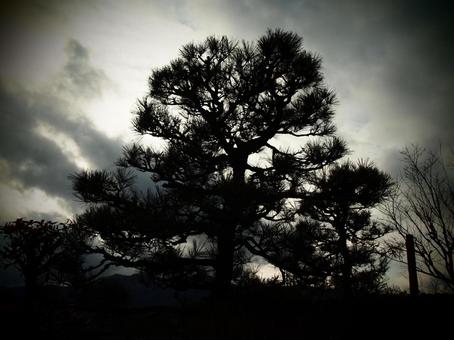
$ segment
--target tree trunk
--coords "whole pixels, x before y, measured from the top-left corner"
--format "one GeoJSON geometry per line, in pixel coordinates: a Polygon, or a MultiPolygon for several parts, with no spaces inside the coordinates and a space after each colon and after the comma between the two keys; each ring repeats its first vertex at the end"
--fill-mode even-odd
{"type": "Polygon", "coordinates": [[[342,293],[347,297],[352,295],[352,283],[351,278],[352,272],[352,268],[350,257],[350,253],[348,248],[346,231],[344,226],[342,225],[337,228],[339,233],[339,240],[340,250],[343,260],[342,267],[341,265],[342,280],[341,284],[342,288],[342,293]]]}
{"type": "Polygon", "coordinates": [[[229,225],[223,225],[219,231],[218,236],[218,250],[216,268],[216,292],[221,295],[228,293],[230,289],[232,278],[233,273],[234,237],[234,228],[229,225]]]}
{"type": "Polygon", "coordinates": [[[230,188],[226,196],[224,212],[224,223],[221,223],[220,229],[218,232],[218,236],[217,245],[218,249],[216,268],[216,290],[219,295],[224,295],[228,293],[231,287],[231,283],[233,276],[234,252],[234,241],[236,228],[241,222],[245,202],[242,193],[244,181],[245,168],[239,167],[234,170],[230,188]]]}

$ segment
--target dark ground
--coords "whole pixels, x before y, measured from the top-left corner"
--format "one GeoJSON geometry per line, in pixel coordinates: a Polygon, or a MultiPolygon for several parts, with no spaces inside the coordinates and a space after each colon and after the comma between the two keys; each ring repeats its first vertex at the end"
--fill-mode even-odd
{"type": "Polygon", "coordinates": [[[54,290],[46,293],[39,304],[27,308],[6,290],[2,290],[0,308],[1,339],[40,338],[55,339],[279,339],[454,339],[453,323],[454,319],[454,295],[423,295],[416,297],[404,295],[383,295],[355,297],[347,300],[336,297],[332,292],[306,291],[291,288],[269,287],[265,288],[242,288],[223,299],[210,298],[198,301],[182,301],[178,306],[168,307],[130,308],[124,307],[126,297],[113,291],[112,299],[90,297],[76,304],[67,299],[65,292],[54,290]]]}

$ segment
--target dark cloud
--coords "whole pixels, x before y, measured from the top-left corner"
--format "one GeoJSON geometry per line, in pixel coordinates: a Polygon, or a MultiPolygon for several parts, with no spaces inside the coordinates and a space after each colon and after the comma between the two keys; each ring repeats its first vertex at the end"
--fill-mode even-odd
{"type": "MultiPolygon", "coordinates": [[[[350,142],[352,149],[368,149],[366,142],[393,153],[411,142],[431,146],[440,143],[454,145],[454,135],[451,131],[454,121],[451,105],[450,94],[454,89],[454,45],[452,41],[454,34],[452,22],[454,3],[449,1],[355,0],[334,1],[330,0],[236,0],[227,2],[217,2],[196,12],[194,2],[186,2],[184,16],[177,12],[175,17],[182,22],[209,32],[211,26],[218,28],[223,21],[228,32],[212,32],[229,35],[241,39],[254,40],[268,28],[281,28],[294,31],[303,36],[305,47],[319,54],[323,59],[323,65],[327,84],[336,91],[340,102],[336,118],[340,133],[350,142]]],[[[368,156],[363,151],[360,156],[368,156]]]]}
{"type": "Polygon", "coordinates": [[[2,119],[0,130],[0,179],[1,183],[23,190],[38,188],[50,195],[64,199],[69,204],[74,203],[68,176],[78,170],[76,157],[81,157],[87,161],[95,168],[109,168],[121,152],[121,141],[109,138],[102,132],[96,129],[86,116],[79,112],[78,99],[99,96],[107,79],[103,72],[90,66],[87,50],[76,41],[72,40],[67,46],[68,61],[62,71],[51,85],[35,91],[29,90],[17,85],[13,86],[0,82],[0,112],[2,119]],[[62,144],[62,139],[77,146],[76,154],[69,152],[62,144]]]}
{"type": "MultiPolygon", "coordinates": [[[[360,156],[373,156],[382,151],[381,164],[394,173],[398,168],[398,150],[411,142],[433,147],[439,143],[454,145],[454,135],[451,130],[454,125],[450,96],[454,89],[454,53],[452,16],[453,8],[452,2],[347,0],[343,1],[311,0],[263,1],[239,1],[215,2],[208,7],[192,1],[182,3],[155,1],[149,6],[160,9],[169,7],[175,19],[196,29],[209,30],[211,26],[221,29],[224,24],[226,31],[212,32],[252,40],[264,33],[266,28],[280,27],[298,32],[304,37],[306,47],[322,55],[327,84],[338,93],[340,104],[336,118],[340,134],[348,140],[353,150],[363,150],[360,156]]],[[[66,47],[66,61],[51,85],[36,91],[0,83],[0,98],[2,118],[0,156],[2,181],[14,182],[25,187],[38,187],[53,195],[66,198],[71,197],[67,175],[77,169],[76,162],[61,145],[39,133],[37,127],[44,125],[75,142],[84,158],[97,168],[109,167],[120,153],[120,142],[112,140],[96,130],[89,120],[78,111],[78,102],[97,99],[110,81],[104,72],[91,65],[88,51],[77,40],[70,40],[66,47]]],[[[36,0],[26,11],[19,11],[23,20],[19,23],[40,25],[51,15],[56,16],[56,1],[48,5],[36,0]]],[[[13,25],[8,17],[1,37],[15,46],[35,46],[31,51],[46,50],[39,44],[14,33],[22,25],[13,25]]],[[[6,49],[2,49],[2,61],[26,57],[27,65],[34,54],[16,48],[13,55],[6,49]]],[[[131,6],[141,7],[141,2],[133,2],[131,6]]]]}
{"type": "Polygon", "coordinates": [[[337,93],[339,103],[335,119],[338,127],[338,133],[346,139],[354,153],[350,156],[370,158],[386,170],[396,174],[401,166],[399,151],[410,144],[419,144],[432,149],[442,144],[454,146],[454,114],[451,103],[451,95],[454,91],[454,26],[451,21],[454,16],[454,2],[450,1],[358,0],[335,1],[331,0],[236,0],[227,2],[218,2],[196,12],[194,2],[186,2],[185,11],[176,12],[176,17],[180,22],[209,32],[213,27],[218,28],[224,24],[226,32],[211,32],[217,34],[225,34],[241,39],[254,40],[269,28],[281,28],[294,31],[303,36],[305,47],[321,56],[327,85],[337,93]]]}
{"type": "Polygon", "coordinates": [[[336,119],[340,132],[349,142],[353,150],[362,149],[361,156],[374,156],[374,147],[381,150],[381,164],[394,173],[399,166],[398,150],[410,144],[419,144],[432,148],[440,144],[454,146],[454,135],[452,131],[454,120],[451,97],[454,92],[454,26],[451,21],[454,14],[454,3],[450,1],[400,1],[390,0],[380,1],[358,0],[336,1],[312,0],[296,1],[267,1],[263,5],[266,9],[262,17],[269,18],[278,26],[282,23],[285,28],[294,30],[303,35],[307,47],[322,55],[327,83],[338,93],[340,105],[336,119]]]}
{"type": "Polygon", "coordinates": [[[104,72],[91,66],[87,49],[82,46],[78,41],[71,39],[68,43],[65,49],[68,58],[60,77],[57,82],[59,90],[67,93],[72,96],[82,97],[89,99],[101,96],[102,88],[110,82],[104,72]]]}

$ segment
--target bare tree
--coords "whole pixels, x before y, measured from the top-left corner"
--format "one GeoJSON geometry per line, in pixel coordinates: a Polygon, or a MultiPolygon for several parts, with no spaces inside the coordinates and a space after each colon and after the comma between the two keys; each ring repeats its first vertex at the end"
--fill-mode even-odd
{"type": "MultiPolygon", "coordinates": [[[[452,179],[452,171],[443,160],[442,156],[417,146],[405,149],[402,153],[404,165],[404,170],[399,182],[397,189],[391,198],[383,208],[387,221],[394,226],[399,234],[404,239],[407,234],[413,234],[415,243],[415,250],[417,257],[417,270],[436,279],[441,280],[449,289],[454,290],[454,191],[452,179]]],[[[405,262],[402,256],[403,242],[401,238],[393,240],[393,245],[396,250],[395,257],[398,261],[405,262]]]]}

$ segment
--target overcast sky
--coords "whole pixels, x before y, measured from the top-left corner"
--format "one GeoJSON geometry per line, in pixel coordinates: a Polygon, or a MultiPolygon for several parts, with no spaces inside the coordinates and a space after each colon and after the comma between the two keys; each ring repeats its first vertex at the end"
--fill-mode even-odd
{"type": "Polygon", "coordinates": [[[453,5],[448,1],[424,1],[310,0],[278,1],[240,0],[72,1],[42,0],[0,5],[0,222],[23,216],[66,219],[82,208],[73,198],[68,175],[80,169],[111,167],[120,154],[122,145],[140,138],[132,132],[130,120],[137,99],[145,93],[147,78],[153,68],[164,65],[177,56],[179,49],[184,43],[201,41],[208,35],[226,35],[232,39],[253,41],[265,33],[266,29],[278,27],[296,32],[303,37],[305,48],[321,55],[326,82],[337,94],[339,102],[335,119],[339,134],[346,139],[352,152],[350,158],[369,158],[385,171],[395,174],[400,170],[399,152],[405,145],[416,144],[429,147],[454,146],[454,116],[451,101],[454,91],[453,5]]]}

